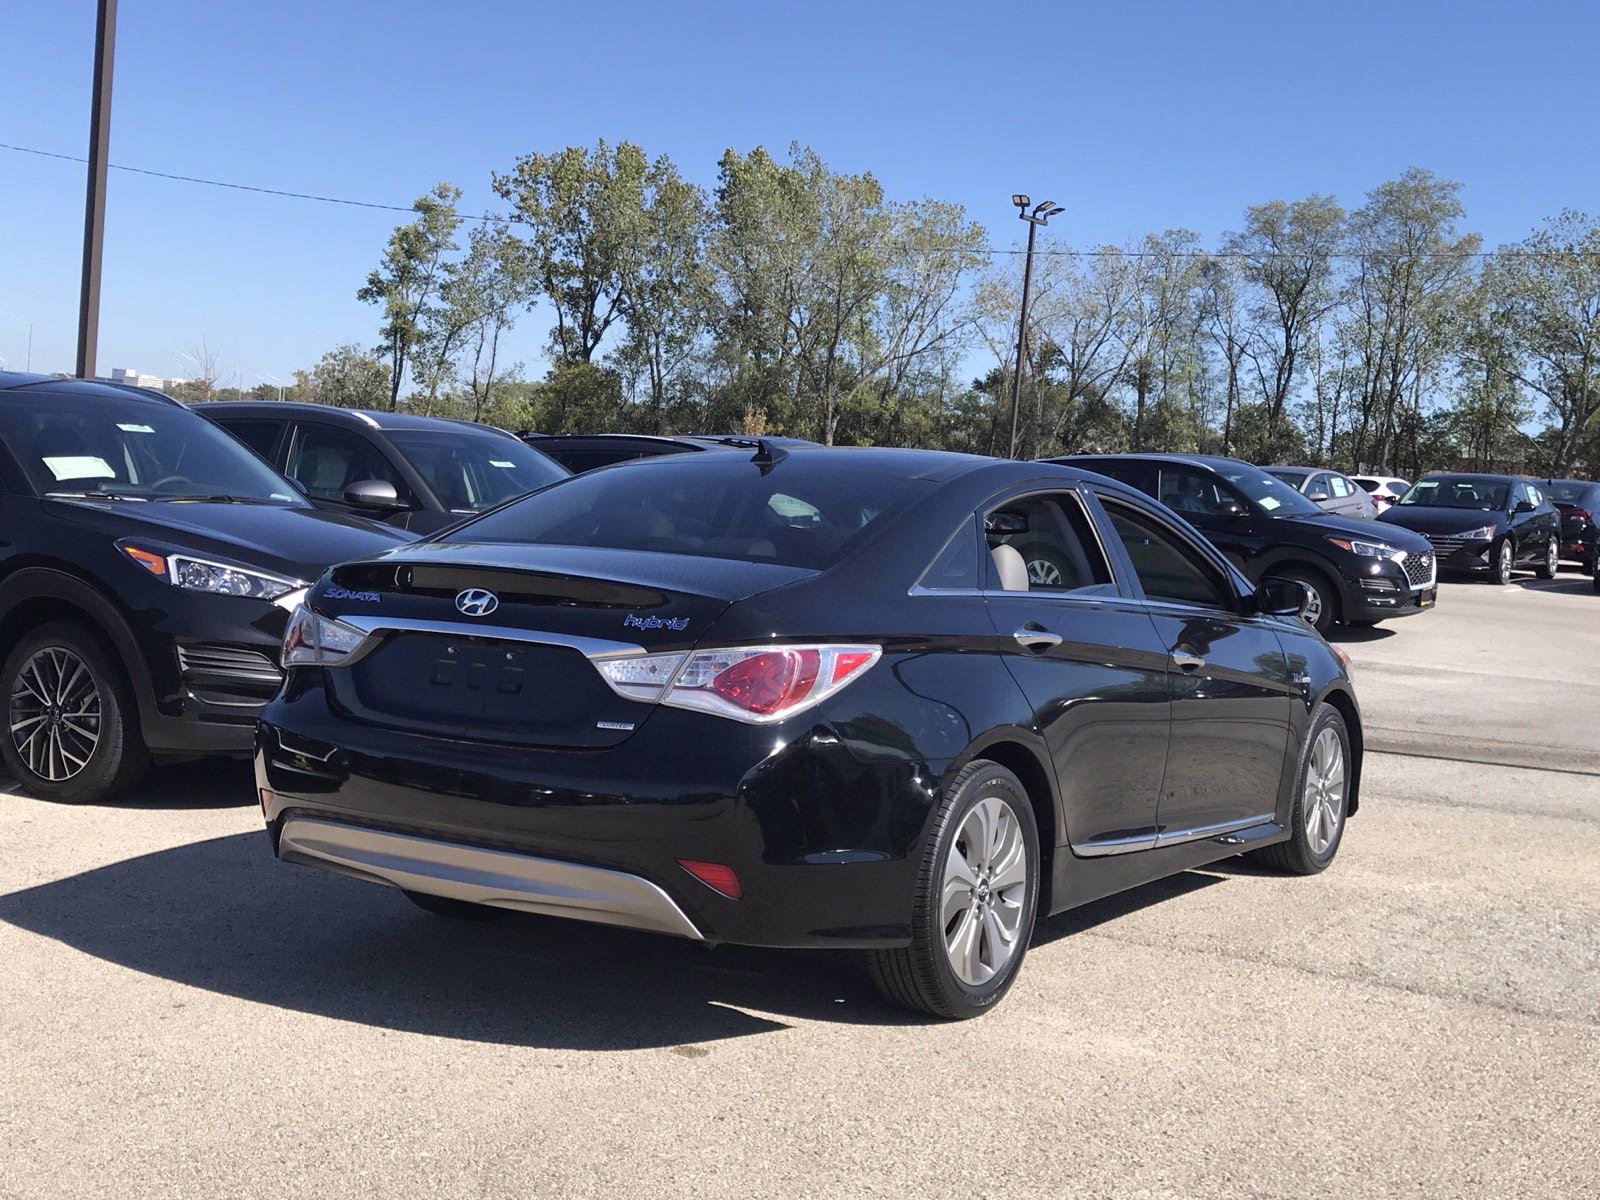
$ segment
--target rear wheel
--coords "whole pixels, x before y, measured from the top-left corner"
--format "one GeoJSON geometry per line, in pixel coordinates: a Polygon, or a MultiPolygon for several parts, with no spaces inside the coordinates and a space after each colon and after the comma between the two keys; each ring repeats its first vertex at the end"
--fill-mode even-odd
{"type": "Polygon", "coordinates": [[[870,953],[869,964],[875,983],[888,999],[905,1007],[948,1018],[976,1017],[995,1005],[1010,987],[1022,964],[1033,928],[1038,900],[1040,862],[1037,826],[1027,792],[1014,774],[995,763],[980,759],[963,769],[947,792],[923,855],[913,900],[912,937],[909,947],[870,953]]]}
{"type": "Polygon", "coordinates": [[[1342,714],[1326,702],[1315,710],[1305,746],[1290,816],[1291,839],[1254,852],[1250,857],[1287,873],[1305,875],[1321,872],[1333,861],[1342,840],[1353,768],[1348,730],[1342,714]]]}
{"type": "Polygon", "coordinates": [[[1509,584],[1512,580],[1514,560],[1514,550],[1509,537],[1501,541],[1495,551],[1489,579],[1492,584],[1503,586],[1509,584]]]}
{"type": "Polygon", "coordinates": [[[8,729],[0,744],[0,755],[24,791],[43,798],[74,803],[93,803],[110,798],[133,784],[148,766],[149,756],[140,738],[134,716],[135,706],[119,664],[91,633],[79,625],[63,622],[41,626],[23,635],[7,655],[2,669],[8,700],[8,729]]]}
{"type": "Polygon", "coordinates": [[[402,889],[406,898],[422,909],[433,914],[457,919],[478,921],[497,919],[505,915],[505,910],[462,900],[402,889]]]}
{"type": "Polygon", "coordinates": [[[1545,580],[1550,580],[1556,578],[1559,567],[1559,546],[1554,538],[1548,541],[1546,553],[1542,562],[1536,566],[1535,571],[1538,578],[1545,580]]]}

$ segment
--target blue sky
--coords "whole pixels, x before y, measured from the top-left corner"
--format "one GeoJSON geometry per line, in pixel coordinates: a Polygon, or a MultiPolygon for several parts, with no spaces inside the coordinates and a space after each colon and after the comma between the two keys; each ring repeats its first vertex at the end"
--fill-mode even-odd
{"type": "MultiPolygon", "coordinates": [[[[1469,225],[1493,245],[1517,239],[1560,208],[1600,209],[1598,6],[1581,3],[1117,3],[998,6],[938,3],[569,3],[488,0],[210,4],[122,0],[117,49],[111,161],[159,170],[404,205],[442,178],[464,187],[466,208],[495,208],[488,177],[526,152],[625,138],[672,157],[689,177],[710,188],[723,149],[810,143],[835,169],[875,172],[892,198],[931,196],[964,204],[1002,246],[1018,240],[1008,196],[1020,190],[1067,206],[1045,237],[1077,245],[1117,242],[1180,225],[1215,243],[1251,203],[1329,191],[1353,207],[1368,188],[1416,163],[1463,184],[1469,225]]],[[[376,314],[353,297],[399,216],[111,173],[99,366],[188,375],[183,353],[205,339],[219,357],[225,382],[283,378],[341,341],[374,342],[376,314]]],[[[34,370],[71,370],[75,341],[84,168],[0,150],[0,358],[21,369],[32,322],[34,370]]],[[[0,142],[85,154],[94,20],[94,0],[9,4],[0,19],[0,142]]],[[[512,354],[540,370],[545,323],[535,316],[518,327],[512,354]]]]}

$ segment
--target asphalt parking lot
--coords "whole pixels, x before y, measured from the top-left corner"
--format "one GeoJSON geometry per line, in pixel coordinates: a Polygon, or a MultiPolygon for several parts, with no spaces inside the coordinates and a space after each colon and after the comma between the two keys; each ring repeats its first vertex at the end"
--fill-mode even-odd
{"type": "Polygon", "coordinates": [[[424,915],[387,890],[270,862],[246,770],[205,765],[168,770],[115,807],[67,808],[0,793],[0,1196],[662,1196],[1595,1197],[1600,1184],[1600,606],[1588,580],[1566,572],[1555,583],[1445,584],[1438,612],[1344,636],[1371,734],[1364,803],[1333,869],[1316,879],[1284,879],[1223,863],[1045,922],[1017,987],[994,1015],[959,1025],[923,1024],[882,1006],[848,960],[697,946],[533,917],[464,926],[424,915]]]}

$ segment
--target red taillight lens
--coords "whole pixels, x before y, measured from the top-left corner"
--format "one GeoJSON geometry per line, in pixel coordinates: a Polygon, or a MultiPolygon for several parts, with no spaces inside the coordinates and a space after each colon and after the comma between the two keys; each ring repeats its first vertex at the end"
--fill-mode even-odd
{"type": "Polygon", "coordinates": [[[821,655],[815,650],[784,650],[758,654],[726,668],[711,681],[711,687],[720,696],[747,711],[761,715],[769,715],[793,706],[806,698],[816,681],[821,655]]]}
{"type": "Polygon", "coordinates": [[[724,864],[695,860],[677,859],[679,865],[711,889],[729,898],[737,900],[742,898],[742,885],[734,869],[724,864]]]}
{"type": "Polygon", "coordinates": [[[1569,516],[1575,518],[1581,522],[1587,522],[1593,519],[1589,511],[1578,508],[1574,508],[1569,511],[1569,516]]]}

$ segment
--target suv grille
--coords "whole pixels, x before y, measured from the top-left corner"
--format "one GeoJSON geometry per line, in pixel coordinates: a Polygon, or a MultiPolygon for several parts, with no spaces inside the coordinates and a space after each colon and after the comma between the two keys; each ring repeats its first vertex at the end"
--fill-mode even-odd
{"type": "Polygon", "coordinates": [[[1407,555],[1401,565],[1411,586],[1415,588],[1431,587],[1435,581],[1436,562],[1434,553],[1425,552],[1419,555],[1407,555]]]}

